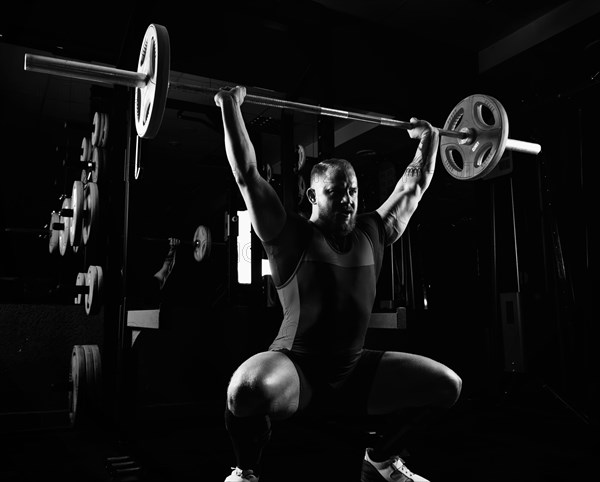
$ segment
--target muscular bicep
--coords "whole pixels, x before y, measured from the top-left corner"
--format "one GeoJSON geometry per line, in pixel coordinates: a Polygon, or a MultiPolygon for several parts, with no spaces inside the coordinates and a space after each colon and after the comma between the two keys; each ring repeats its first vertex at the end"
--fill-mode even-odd
{"type": "Polygon", "coordinates": [[[376,210],[383,220],[387,244],[392,244],[402,235],[412,215],[417,208],[420,197],[417,193],[414,187],[409,189],[398,186],[396,188],[384,203],[376,210]]]}
{"type": "Polygon", "coordinates": [[[286,215],[284,207],[275,189],[256,171],[243,184],[239,184],[240,191],[247,207],[253,228],[258,237],[263,241],[268,241],[276,237],[282,230],[286,220],[286,215]]]}

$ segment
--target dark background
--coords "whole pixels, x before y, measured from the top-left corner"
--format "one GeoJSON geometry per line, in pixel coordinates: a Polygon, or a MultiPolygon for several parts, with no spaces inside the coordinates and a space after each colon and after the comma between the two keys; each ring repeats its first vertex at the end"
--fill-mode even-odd
{"type": "MultiPolygon", "coordinates": [[[[596,159],[600,57],[600,8],[593,1],[349,1],[238,1],[192,5],[157,2],[104,2],[85,11],[80,3],[22,1],[0,19],[0,141],[3,148],[0,157],[0,420],[9,432],[48,426],[52,413],[68,408],[65,388],[73,344],[100,344],[111,416],[119,420],[133,401],[138,416],[175,418],[206,404],[220,412],[224,386],[233,366],[270,341],[280,320],[277,304],[270,306],[266,281],[257,276],[251,287],[237,285],[235,277],[235,246],[223,231],[225,215],[243,207],[225,160],[219,112],[208,95],[172,94],[158,136],[141,141],[141,174],[137,180],[132,174],[135,136],[127,115],[132,103],[128,89],[24,71],[22,61],[28,52],[135,70],[142,38],[150,22],[167,26],[171,47],[171,75],[218,85],[246,85],[257,94],[407,120],[414,115],[442,128],[454,105],[471,94],[488,94],[499,100],[509,114],[510,138],[541,144],[540,156],[507,152],[504,169],[485,179],[462,182],[451,177],[441,165],[405,236],[388,254],[378,302],[407,310],[404,329],[369,329],[368,345],[419,352],[449,364],[464,378],[463,400],[495,403],[510,393],[525,403],[532,390],[536,405],[553,404],[582,424],[597,426],[598,408],[590,275],[591,165],[596,159]],[[97,110],[111,114],[106,168],[99,183],[101,220],[95,243],[73,252],[49,254],[45,226],[80,174],[79,149],[97,110]],[[214,244],[210,257],[198,264],[182,246],[172,277],[162,295],[160,330],[145,330],[133,345],[123,317],[126,310],[149,307],[142,288],[144,280],[161,266],[167,242],[142,242],[139,237],[191,239],[198,224],[210,227],[214,244]],[[104,265],[105,292],[100,313],[90,316],[72,302],[71,290],[78,274],[92,264],[104,265]],[[504,314],[504,297],[520,302],[520,310],[504,314]]],[[[270,164],[274,182],[288,205],[300,210],[293,167],[298,144],[305,147],[309,163],[327,153],[349,158],[358,170],[363,209],[376,208],[411,159],[416,145],[400,130],[247,105],[244,112],[264,170],[270,164]]]]}

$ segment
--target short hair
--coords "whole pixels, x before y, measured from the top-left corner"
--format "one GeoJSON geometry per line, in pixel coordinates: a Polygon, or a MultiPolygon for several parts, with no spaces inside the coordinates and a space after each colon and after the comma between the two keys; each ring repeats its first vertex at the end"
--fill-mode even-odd
{"type": "Polygon", "coordinates": [[[310,177],[310,184],[311,186],[316,182],[323,178],[329,170],[333,168],[338,169],[342,169],[348,171],[354,172],[354,168],[351,163],[347,160],[342,158],[329,158],[321,161],[314,165],[311,170],[310,177]]]}

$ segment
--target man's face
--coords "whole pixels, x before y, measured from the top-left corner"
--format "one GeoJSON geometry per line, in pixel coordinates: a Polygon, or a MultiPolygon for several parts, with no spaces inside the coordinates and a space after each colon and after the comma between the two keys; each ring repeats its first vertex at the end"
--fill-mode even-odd
{"type": "Polygon", "coordinates": [[[316,208],[316,218],[321,226],[335,235],[345,235],[351,232],[355,226],[358,201],[358,190],[357,179],[354,170],[341,168],[330,168],[325,175],[314,182],[311,188],[314,192],[308,195],[313,203],[313,214],[316,208]]]}

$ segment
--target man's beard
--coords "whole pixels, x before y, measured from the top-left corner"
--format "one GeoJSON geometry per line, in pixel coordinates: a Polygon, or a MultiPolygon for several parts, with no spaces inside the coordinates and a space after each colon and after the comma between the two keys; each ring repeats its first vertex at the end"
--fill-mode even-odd
{"type": "Polygon", "coordinates": [[[333,222],[335,233],[345,236],[352,232],[354,230],[356,223],[356,216],[354,213],[347,219],[343,217],[343,221],[338,221],[337,219],[333,222]]]}

